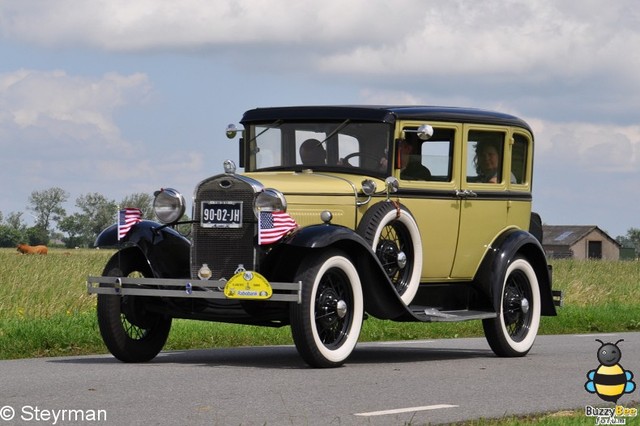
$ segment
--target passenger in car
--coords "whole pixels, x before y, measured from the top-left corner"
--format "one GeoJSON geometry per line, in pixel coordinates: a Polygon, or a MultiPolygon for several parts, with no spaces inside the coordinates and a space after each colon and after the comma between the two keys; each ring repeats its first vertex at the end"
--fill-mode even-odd
{"type": "MultiPolygon", "coordinates": [[[[502,157],[500,144],[490,141],[485,141],[476,143],[476,153],[474,159],[474,163],[479,182],[486,183],[499,183],[501,180],[501,163],[502,157]]],[[[511,173],[511,183],[517,183],[515,176],[511,173]]]]}
{"type": "Polygon", "coordinates": [[[404,180],[431,180],[431,174],[428,168],[423,165],[420,160],[420,156],[415,154],[417,152],[416,145],[406,140],[400,140],[398,149],[400,166],[401,171],[400,174],[400,178],[404,180]]]}
{"type": "Polygon", "coordinates": [[[323,147],[321,142],[316,139],[306,139],[301,145],[299,150],[301,158],[303,165],[324,165],[326,162],[326,152],[323,147]]]}

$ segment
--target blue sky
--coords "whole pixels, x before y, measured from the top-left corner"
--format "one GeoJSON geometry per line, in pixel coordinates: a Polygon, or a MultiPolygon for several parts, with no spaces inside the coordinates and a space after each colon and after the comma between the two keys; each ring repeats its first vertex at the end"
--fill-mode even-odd
{"type": "Polygon", "coordinates": [[[134,192],[150,193],[161,187],[174,187],[189,197],[197,181],[221,171],[224,158],[237,159],[237,145],[223,137],[226,124],[238,122],[245,110],[261,106],[372,103],[446,105],[477,107],[512,113],[528,120],[536,135],[534,207],[548,224],[596,224],[615,237],[640,224],[640,36],[640,13],[634,1],[566,0],[419,1],[339,0],[285,2],[281,0],[180,0],[95,0],[0,0],[0,210],[5,216],[14,210],[26,212],[30,192],[59,186],[71,194],[66,209],[72,213],[77,196],[97,192],[117,201],[134,192]]]}

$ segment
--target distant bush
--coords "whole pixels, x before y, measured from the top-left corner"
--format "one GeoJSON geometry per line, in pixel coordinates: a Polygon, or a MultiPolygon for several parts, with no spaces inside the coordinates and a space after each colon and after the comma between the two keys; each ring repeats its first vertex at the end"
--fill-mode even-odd
{"type": "Polygon", "coordinates": [[[15,247],[21,242],[25,241],[25,235],[20,231],[12,227],[5,225],[0,225],[0,247],[15,247]]]}

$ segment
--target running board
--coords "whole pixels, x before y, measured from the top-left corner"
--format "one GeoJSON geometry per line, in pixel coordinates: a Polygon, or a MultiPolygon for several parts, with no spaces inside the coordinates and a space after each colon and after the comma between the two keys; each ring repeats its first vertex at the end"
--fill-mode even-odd
{"type": "Polygon", "coordinates": [[[452,322],[496,318],[497,314],[494,312],[469,310],[454,310],[446,311],[431,307],[419,306],[409,306],[409,307],[415,318],[425,322],[452,322]]]}

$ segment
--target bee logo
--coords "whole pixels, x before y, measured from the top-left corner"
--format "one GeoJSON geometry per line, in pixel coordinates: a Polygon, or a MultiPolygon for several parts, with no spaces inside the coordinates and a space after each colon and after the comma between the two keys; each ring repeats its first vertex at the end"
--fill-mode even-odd
{"type": "Polygon", "coordinates": [[[585,384],[586,391],[590,393],[596,393],[602,400],[617,403],[617,400],[625,393],[629,393],[633,392],[635,388],[635,384],[632,380],[633,376],[633,372],[624,370],[619,363],[623,354],[617,344],[623,341],[623,339],[619,340],[615,343],[605,343],[598,339],[595,340],[601,344],[597,353],[597,357],[600,365],[597,369],[589,371],[587,375],[588,380],[585,384]]]}

